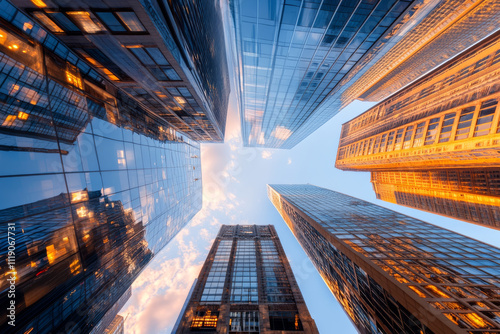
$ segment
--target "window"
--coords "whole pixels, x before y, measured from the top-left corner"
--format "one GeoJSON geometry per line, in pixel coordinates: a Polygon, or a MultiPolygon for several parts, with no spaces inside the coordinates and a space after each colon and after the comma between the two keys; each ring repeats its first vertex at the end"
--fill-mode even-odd
{"type": "Polygon", "coordinates": [[[191,325],[191,330],[195,331],[201,330],[208,331],[206,330],[216,331],[217,323],[219,312],[213,312],[210,310],[205,311],[197,311],[195,316],[193,318],[191,325]]]}
{"type": "Polygon", "coordinates": [[[147,31],[140,21],[135,13],[131,11],[119,11],[115,12],[107,11],[99,11],[95,13],[99,18],[106,26],[110,31],[118,33],[128,33],[126,32],[140,33],[147,32],[147,31]]]}
{"type": "Polygon", "coordinates": [[[65,13],[47,11],[46,13],[61,29],[66,32],[80,32],[80,30],[68,17],[63,14],[65,13]]]}
{"type": "Polygon", "coordinates": [[[487,101],[482,102],[479,113],[474,133],[474,137],[483,136],[489,134],[492,122],[498,102],[497,100],[492,99],[487,101]]]}
{"type": "Polygon", "coordinates": [[[396,137],[394,150],[400,150],[402,146],[403,136],[404,128],[400,128],[402,129],[398,129],[397,132],[396,137]]]}
{"type": "Polygon", "coordinates": [[[385,152],[386,147],[385,146],[387,138],[387,133],[385,134],[383,134],[381,139],[380,148],[380,152],[385,152]]]}
{"type": "Polygon", "coordinates": [[[85,11],[73,11],[65,13],[70,17],[76,22],[77,22],[82,30],[88,33],[97,33],[105,30],[105,28],[101,25],[99,21],[91,17],[90,13],[85,11]]]}
{"type": "Polygon", "coordinates": [[[413,134],[414,126],[412,125],[407,127],[406,132],[404,138],[403,149],[406,149],[411,147],[411,141],[413,134]]]}
{"type": "Polygon", "coordinates": [[[129,49],[146,68],[154,75],[157,80],[162,81],[176,81],[181,79],[176,72],[170,65],[164,56],[158,48],[154,47],[129,47],[129,49]]]}
{"type": "Polygon", "coordinates": [[[297,312],[291,311],[285,312],[287,311],[270,311],[269,314],[270,326],[271,330],[280,330],[299,331],[303,331],[303,327],[301,321],[297,312]]]}
{"type": "Polygon", "coordinates": [[[443,124],[442,125],[439,139],[439,143],[448,142],[450,138],[451,134],[451,133],[455,119],[456,113],[449,113],[444,116],[443,124]]]}
{"type": "Polygon", "coordinates": [[[130,31],[135,32],[145,32],[146,30],[142,24],[139,20],[134,12],[118,12],[116,13],[125,24],[130,31]]]}
{"type": "Polygon", "coordinates": [[[393,150],[393,144],[395,131],[391,131],[393,132],[390,132],[388,138],[387,147],[386,151],[389,152],[393,150]]]}
{"type": "Polygon", "coordinates": [[[229,331],[232,332],[254,332],[259,333],[259,311],[244,311],[242,312],[230,312],[229,331]]]}
{"type": "Polygon", "coordinates": [[[459,120],[455,137],[455,140],[459,140],[468,138],[469,137],[470,129],[473,117],[474,116],[475,106],[471,106],[471,107],[464,108],[461,112],[459,120]]]}
{"type": "Polygon", "coordinates": [[[426,122],[422,122],[418,124],[416,129],[415,134],[413,145],[413,147],[418,147],[422,145],[423,141],[423,136],[426,122]]]}
{"type": "Polygon", "coordinates": [[[33,12],[33,15],[44,25],[51,31],[55,33],[60,33],[65,31],[62,29],[52,20],[44,13],[42,12],[33,12]]]}
{"type": "Polygon", "coordinates": [[[436,137],[437,131],[438,125],[439,127],[440,117],[436,118],[434,118],[429,121],[429,124],[427,129],[427,133],[425,139],[425,145],[429,145],[434,143],[436,137]]]}

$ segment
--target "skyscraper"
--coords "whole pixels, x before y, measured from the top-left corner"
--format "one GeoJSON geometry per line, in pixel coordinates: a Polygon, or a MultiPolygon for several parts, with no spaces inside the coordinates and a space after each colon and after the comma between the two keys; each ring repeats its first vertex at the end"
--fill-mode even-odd
{"type": "Polygon", "coordinates": [[[425,1],[363,1],[264,0],[260,1],[231,0],[231,6],[233,15],[238,54],[239,70],[238,76],[241,93],[241,119],[244,145],[276,148],[292,148],[336,114],[342,108],[357,98],[376,100],[394,92],[439,64],[497,30],[500,16],[500,5],[494,0],[467,2],[459,0],[425,1]]]}
{"type": "Polygon", "coordinates": [[[343,125],[337,157],[336,166],[344,170],[371,171],[373,185],[380,199],[413,207],[496,228],[500,220],[499,201],[500,180],[498,175],[500,140],[500,109],[498,105],[500,85],[500,33],[497,32],[370,109],[366,112],[343,125]]]}
{"type": "MultiPolygon", "coordinates": [[[[46,4],[42,1],[15,1],[17,5],[28,14],[16,13],[17,18],[10,14],[13,10],[7,0],[2,3],[3,17],[15,24],[20,20],[19,27],[28,32],[39,24],[51,32],[77,55],[85,59],[90,66],[123,91],[131,99],[170,124],[175,130],[184,132],[191,140],[222,142],[224,137],[229,91],[229,84],[222,19],[219,2],[215,0],[195,1],[182,0],[170,1],[148,1],[130,0],[114,2],[61,1],[55,0],[46,4]]],[[[87,70],[77,66],[80,71],[87,70]]]]}
{"type": "Polygon", "coordinates": [[[8,323],[6,307],[0,311],[0,332],[49,333],[81,331],[89,332],[100,324],[105,326],[107,312],[125,296],[132,283],[146,265],[201,208],[201,176],[199,144],[176,131],[162,118],[153,113],[108,81],[52,35],[4,0],[0,5],[0,14],[5,20],[0,28],[0,169],[0,224],[15,240],[3,238],[0,245],[0,276],[15,277],[15,300],[10,295],[12,286],[5,279],[0,282],[0,304],[15,305],[15,327],[8,323]],[[15,247],[15,257],[8,251],[15,247]]]}
{"type": "Polygon", "coordinates": [[[492,228],[500,229],[500,169],[474,169],[466,170],[448,169],[425,171],[384,171],[371,173],[371,179],[377,198],[389,202],[459,219],[492,228]]]}
{"type": "Polygon", "coordinates": [[[269,197],[321,275],[360,333],[497,333],[500,329],[500,249],[456,233],[353,197],[311,185],[268,185],[269,197]]]}
{"type": "Polygon", "coordinates": [[[181,319],[175,333],[209,332],[226,333],[282,333],[287,332],[318,333],[314,320],[310,316],[273,225],[239,225],[231,226],[223,225],[208,255],[187,305],[185,313],[180,315],[181,319]]]}

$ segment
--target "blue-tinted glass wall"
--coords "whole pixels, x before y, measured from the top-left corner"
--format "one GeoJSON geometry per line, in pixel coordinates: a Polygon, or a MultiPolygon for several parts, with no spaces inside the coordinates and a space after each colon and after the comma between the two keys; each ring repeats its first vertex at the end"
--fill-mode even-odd
{"type": "MultiPolygon", "coordinates": [[[[11,6],[2,1],[0,15],[12,24],[3,23],[0,29],[0,162],[0,223],[5,231],[12,226],[15,234],[16,308],[16,327],[8,326],[4,308],[0,322],[0,332],[30,332],[34,333],[90,331],[129,287],[148,262],[201,208],[201,174],[199,145],[172,130],[168,122],[149,111],[97,72],[44,29],[11,6]]],[[[2,278],[12,271],[8,266],[8,239],[1,240],[0,266],[2,278]]],[[[0,284],[0,303],[8,305],[8,283],[4,279],[0,284]]]]}
{"type": "Polygon", "coordinates": [[[332,292],[361,333],[491,333],[500,331],[500,249],[453,232],[343,194],[311,185],[269,185],[268,195],[322,276],[332,292]]]}
{"type": "MultiPolygon", "coordinates": [[[[235,0],[231,2],[236,31],[236,36],[240,69],[239,77],[242,91],[242,105],[241,118],[244,142],[248,146],[256,146],[290,148],[311,133],[314,129],[305,134],[295,134],[302,125],[356,63],[401,15],[411,5],[412,1],[333,1],[235,0]]],[[[325,119],[316,121],[316,128],[323,124],[331,115],[325,119]]]]}
{"type": "Polygon", "coordinates": [[[39,22],[64,42],[74,51],[87,60],[96,70],[121,87],[132,98],[152,112],[169,122],[176,130],[184,132],[191,140],[222,142],[224,135],[229,89],[224,40],[219,0],[196,1],[185,0],[177,1],[134,0],[97,2],[75,1],[55,1],[43,8],[38,8],[32,1],[18,1],[19,6],[27,12],[31,19],[39,22]]]}

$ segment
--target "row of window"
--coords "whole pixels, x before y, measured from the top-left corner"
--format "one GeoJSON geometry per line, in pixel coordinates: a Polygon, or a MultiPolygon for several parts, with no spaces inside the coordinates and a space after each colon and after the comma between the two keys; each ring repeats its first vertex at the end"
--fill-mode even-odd
{"type": "MultiPolygon", "coordinates": [[[[500,50],[497,50],[479,60],[475,63],[462,69],[427,87],[396,103],[394,103],[394,97],[382,104],[376,106],[365,113],[353,121],[342,135],[343,137],[352,132],[376,121],[381,118],[391,114],[395,111],[406,107],[417,100],[422,100],[435,93],[464,79],[500,62],[500,50]]],[[[403,95],[405,91],[400,94],[403,95]]]]}
{"type": "Polygon", "coordinates": [[[76,33],[83,32],[93,34],[108,31],[115,33],[146,33],[147,31],[134,12],[129,10],[103,11],[96,11],[90,12],[82,10],[80,11],[69,11],[63,12],[51,10],[35,11],[31,14],[40,21],[54,33],[76,33]]]}
{"type": "Polygon", "coordinates": [[[436,115],[401,127],[354,143],[346,147],[342,147],[339,152],[339,160],[356,157],[401,150],[467,139],[473,137],[478,137],[487,135],[491,133],[500,133],[500,128],[497,124],[493,124],[493,120],[495,115],[498,103],[498,99],[490,99],[480,103],[479,108],[477,104],[463,108],[459,111],[444,113],[436,117],[436,115]]]}

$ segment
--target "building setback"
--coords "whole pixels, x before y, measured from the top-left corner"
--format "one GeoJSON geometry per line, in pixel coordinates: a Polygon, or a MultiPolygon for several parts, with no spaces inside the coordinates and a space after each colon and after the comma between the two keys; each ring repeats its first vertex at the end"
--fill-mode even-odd
{"type": "MultiPolygon", "coordinates": [[[[44,333],[100,331],[106,327],[127,297],[131,284],[149,262],[202,207],[200,155],[199,144],[192,141],[114,86],[51,34],[4,0],[0,5],[0,15],[3,19],[0,28],[0,187],[0,224],[3,230],[15,233],[15,269],[9,268],[8,238],[2,239],[0,246],[0,276],[5,277],[17,276],[15,301],[16,317],[15,327],[8,324],[4,308],[0,313],[0,333],[44,333]]],[[[0,304],[10,305],[7,281],[3,279],[0,283],[0,304]]]]}
{"type": "Polygon", "coordinates": [[[311,185],[268,185],[268,196],[279,212],[317,269],[360,333],[440,333],[461,333],[465,334],[494,333],[500,332],[500,249],[445,229],[344,194],[311,185]]]}
{"type": "Polygon", "coordinates": [[[223,225],[211,248],[188,303],[185,313],[181,314],[178,329],[172,333],[193,333],[197,332],[236,333],[318,333],[314,320],[311,318],[273,225],[237,225],[231,226],[223,225]]]}
{"type": "MultiPolygon", "coordinates": [[[[186,0],[166,1],[145,0],[77,1],[52,0],[46,3],[21,0],[16,2],[16,6],[25,11],[26,16],[18,15],[29,25],[22,28],[39,24],[55,35],[80,57],[84,58],[93,69],[102,75],[128,97],[168,123],[177,131],[181,131],[191,139],[196,141],[223,142],[229,94],[229,84],[221,10],[217,0],[191,1],[186,0]]],[[[86,70],[77,66],[77,72],[86,70]]],[[[5,5],[1,8],[5,11],[9,7],[5,5]]]]}
{"type": "Polygon", "coordinates": [[[254,1],[230,0],[234,24],[239,66],[237,76],[241,93],[241,120],[244,145],[290,149],[326,122],[354,99],[381,100],[461,51],[498,29],[497,23],[500,18],[500,5],[494,0],[467,2],[460,0],[422,1],[391,0],[375,1],[318,1],[306,0],[254,1]]]}

